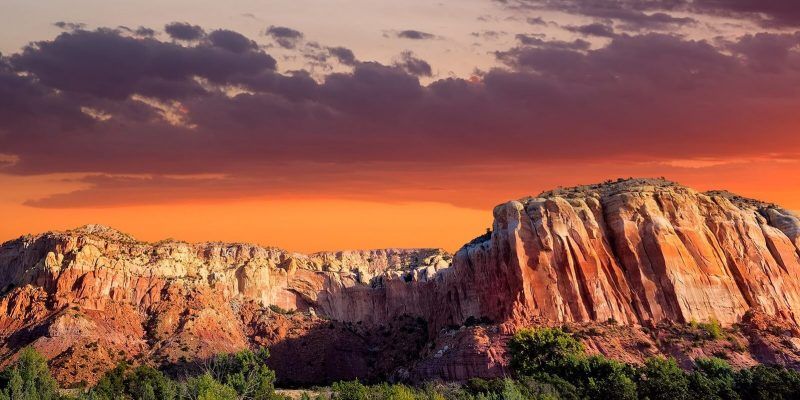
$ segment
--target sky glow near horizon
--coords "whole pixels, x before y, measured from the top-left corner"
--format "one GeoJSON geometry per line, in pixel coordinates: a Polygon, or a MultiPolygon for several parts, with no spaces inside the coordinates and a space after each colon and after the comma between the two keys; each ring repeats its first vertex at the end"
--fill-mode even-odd
{"type": "Polygon", "coordinates": [[[492,0],[376,2],[364,1],[143,1],[12,1],[0,3],[0,186],[0,210],[4,216],[0,239],[93,223],[111,225],[147,241],[168,237],[193,241],[218,240],[254,242],[299,251],[386,247],[443,247],[451,251],[486,230],[494,204],[553,188],[631,176],[662,176],[702,190],[721,188],[800,210],[800,114],[800,6],[787,1],[641,0],[492,0]]]}

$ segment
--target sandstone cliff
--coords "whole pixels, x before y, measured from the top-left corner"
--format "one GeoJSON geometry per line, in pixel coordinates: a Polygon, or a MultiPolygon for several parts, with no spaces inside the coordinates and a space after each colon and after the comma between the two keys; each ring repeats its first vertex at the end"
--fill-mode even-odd
{"type": "MultiPolygon", "coordinates": [[[[717,320],[727,327],[750,323],[755,315],[777,327],[785,339],[797,335],[800,306],[800,220],[779,207],[721,192],[702,193],[667,181],[635,179],[551,191],[495,207],[493,231],[469,243],[452,256],[439,249],[393,249],[302,254],[244,244],[162,242],[145,244],[111,228],[95,226],[25,237],[3,244],[0,250],[0,354],[6,361],[25,345],[33,344],[47,355],[63,383],[91,382],[121,358],[180,368],[218,352],[259,345],[271,346],[279,377],[286,382],[306,383],[360,377],[430,378],[461,379],[471,376],[501,375],[505,367],[503,340],[518,327],[542,323],[567,323],[577,327],[617,326],[608,337],[587,339],[591,349],[631,360],[659,353],[682,355],[689,363],[694,350],[662,344],[665,328],[693,321],[717,320]]],[[[758,332],[779,332],[761,323],[750,329],[731,330],[753,353],[740,355],[743,365],[765,359],[791,364],[800,358],[799,341],[772,339],[758,332]]]]}

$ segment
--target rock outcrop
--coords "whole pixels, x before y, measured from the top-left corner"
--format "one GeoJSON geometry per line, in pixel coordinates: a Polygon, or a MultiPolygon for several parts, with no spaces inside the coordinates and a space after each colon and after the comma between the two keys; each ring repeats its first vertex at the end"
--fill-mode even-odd
{"type": "MultiPolygon", "coordinates": [[[[0,357],[7,362],[21,347],[33,344],[49,358],[62,383],[92,382],[121,359],[182,369],[213,354],[249,346],[270,346],[280,380],[299,384],[351,378],[446,379],[501,375],[505,372],[504,342],[515,329],[535,324],[620,325],[609,337],[588,339],[591,349],[634,361],[650,354],[693,354],[660,343],[665,327],[715,319],[726,327],[758,320],[762,324],[746,332],[763,332],[763,321],[773,321],[787,337],[797,336],[800,314],[800,220],[783,208],[721,192],[701,193],[665,180],[633,179],[555,190],[495,207],[493,231],[470,242],[453,255],[438,249],[393,249],[300,254],[246,244],[164,242],[144,243],[108,227],[88,226],[70,231],[23,237],[0,246],[0,357]]],[[[754,351],[740,357],[744,365],[762,359],[792,364],[800,360],[800,351],[791,340],[767,340],[757,334],[738,335],[754,351]]]]}

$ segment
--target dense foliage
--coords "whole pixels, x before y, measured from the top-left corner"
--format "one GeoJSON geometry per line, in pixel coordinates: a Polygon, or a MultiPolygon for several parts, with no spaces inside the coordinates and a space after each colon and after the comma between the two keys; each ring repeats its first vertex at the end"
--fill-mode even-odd
{"type": "MultiPolygon", "coordinates": [[[[209,362],[204,373],[181,382],[172,379],[160,371],[148,366],[139,366],[134,368],[123,362],[103,376],[95,386],[84,393],[77,394],[79,400],[266,400],[281,399],[274,392],[274,372],[267,367],[266,360],[269,354],[266,349],[255,352],[244,350],[236,353],[219,355],[209,362]]],[[[18,360],[0,374],[0,400],[64,400],[73,398],[59,393],[58,388],[48,369],[46,359],[31,348],[26,348],[21,353],[18,360]]]]}
{"type": "Polygon", "coordinates": [[[24,348],[15,362],[0,374],[0,400],[52,400],[59,399],[57,383],[51,375],[45,358],[31,348],[24,348]]]}
{"type": "MultiPolygon", "coordinates": [[[[597,355],[587,356],[580,342],[569,334],[558,329],[543,328],[519,331],[509,343],[512,367],[520,381],[527,377],[543,382],[561,381],[556,398],[674,400],[707,399],[711,400],[800,399],[800,372],[777,366],[759,365],[755,367],[736,371],[725,360],[717,358],[705,358],[696,360],[694,369],[687,372],[680,368],[674,359],[651,358],[641,366],[626,365],[597,355]]],[[[709,323],[702,328],[715,333],[719,324],[709,323]]]]}
{"type": "MultiPolygon", "coordinates": [[[[725,360],[717,358],[697,359],[693,371],[682,370],[674,359],[653,358],[638,366],[628,365],[597,355],[587,355],[581,343],[570,334],[558,329],[543,328],[519,331],[510,341],[509,348],[513,378],[489,380],[473,379],[463,384],[428,383],[418,387],[396,384],[365,385],[357,381],[336,382],[330,388],[317,390],[314,396],[303,394],[301,400],[363,400],[574,400],[592,399],[613,400],[687,400],[691,399],[724,400],[800,399],[800,373],[781,367],[762,365],[736,371],[725,360]]],[[[148,366],[135,367],[122,363],[108,373],[92,388],[76,395],[78,400],[283,400],[274,389],[275,374],[266,365],[268,351],[244,351],[220,355],[209,361],[200,375],[179,382],[148,366]]],[[[46,359],[29,347],[0,374],[0,400],[58,400],[75,399],[59,393],[58,388],[48,369],[46,359]]]]}

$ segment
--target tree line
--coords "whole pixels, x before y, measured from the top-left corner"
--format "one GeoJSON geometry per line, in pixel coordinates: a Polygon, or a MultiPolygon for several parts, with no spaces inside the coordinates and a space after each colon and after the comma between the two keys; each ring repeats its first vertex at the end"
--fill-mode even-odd
{"type": "MultiPolygon", "coordinates": [[[[683,370],[673,358],[650,358],[642,365],[625,364],[599,355],[588,355],[582,343],[570,334],[555,327],[520,330],[509,342],[510,365],[513,375],[503,379],[473,379],[463,383],[428,382],[415,386],[385,383],[367,385],[357,381],[336,382],[329,387],[316,388],[302,394],[302,400],[364,400],[577,400],[591,399],[612,400],[688,400],[692,399],[723,400],[779,400],[800,399],[800,372],[779,366],[762,365],[736,370],[726,360],[714,357],[697,359],[692,371],[683,370]]],[[[0,400],[287,400],[275,390],[275,373],[267,365],[268,352],[265,348],[257,351],[246,350],[214,357],[199,375],[178,381],[149,366],[131,366],[124,362],[104,375],[96,385],[74,396],[62,393],[47,367],[47,360],[31,347],[21,351],[16,361],[0,373],[0,400]]]]}

